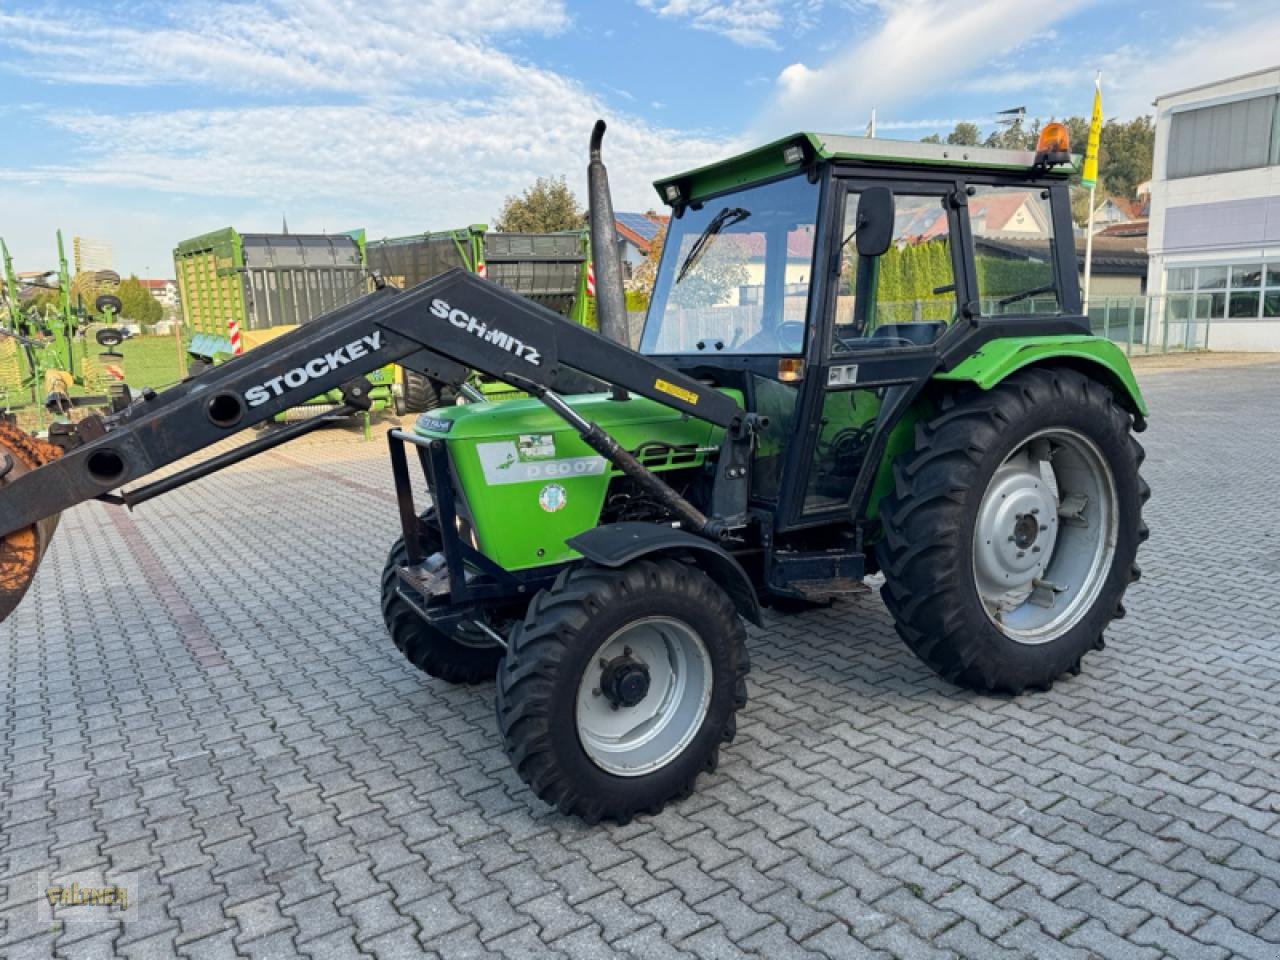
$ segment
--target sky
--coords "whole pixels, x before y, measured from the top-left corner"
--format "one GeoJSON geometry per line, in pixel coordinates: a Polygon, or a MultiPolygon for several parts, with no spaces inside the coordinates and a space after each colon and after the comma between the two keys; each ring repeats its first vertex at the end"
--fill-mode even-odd
{"type": "Polygon", "coordinates": [[[1025,106],[1031,118],[1089,113],[1095,71],[1102,70],[1105,116],[1123,119],[1150,112],[1155,95],[1280,63],[1280,21],[1274,0],[1139,1],[1107,0],[623,0],[590,3],[571,0],[272,0],[69,3],[0,1],[0,229],[21,271],[52,266],[55,229],[111,242],[117,271],[155,277],[172,275],[171,250],[179,241],[229,225],[246,232],[278,230],[284,215],[292,232],[337,232],[363,226],[372,239],[493,221],[507,195],[520,192],[537,177],[564,175],[584,201],[588,136],[597,116],[610,122],[604,146],[617,210],[658,207],[651,181],[801,129],[862,134],[875,108],[878,136],[911,139],[948,131],[962,119],[990,129],[998,110],[1025,106]]]}

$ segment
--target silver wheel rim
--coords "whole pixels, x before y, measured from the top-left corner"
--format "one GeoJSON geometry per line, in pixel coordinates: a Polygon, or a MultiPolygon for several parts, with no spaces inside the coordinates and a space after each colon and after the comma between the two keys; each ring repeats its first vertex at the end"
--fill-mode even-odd
{"type": "Polygon", "coordinates": [[[653,617],[632,622],[614,633],[595,653],[580,682],[576,706],[576,719],[580,741],[589,758],[601,769],[618,776],[640,776],[665,766],[683,751],[701,727],[708,710],[712,687],[712,665],[704,642],[690,626],[675,618],[653,617]],[[602,688],[607,664],[623,656],[643,664],[648,672],[649,687],[642,700],[632,706],[616,705],[602,688]]]}
{"type": "Polygon", "coordinates": [[[1107,578],[1115,554],[1118,524],[1117,497],[1114,476],[1107,461],[1093,441],[1073,429],[1057,428],[1036,432],[1008,456],[992,477],[979,507],[974,535],[973,566],[977,590],[987,616],[1006,636],[1026,645],[1052,642],[1075,626],[1091,609],[1107,578]]]}

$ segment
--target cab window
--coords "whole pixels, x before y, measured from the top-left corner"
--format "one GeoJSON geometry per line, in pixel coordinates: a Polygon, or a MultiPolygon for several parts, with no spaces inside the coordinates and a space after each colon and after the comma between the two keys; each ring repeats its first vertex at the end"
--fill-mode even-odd
{"type": "Polygon", "coordinates": [[[770,354],[803,353],[806,315],[811,281],[819,187],[801,175],[727,194],[688,208],[670,223],[641,342],[641,352],[648,354],[770,354]]]}
{"type": "Polygon", "coordinates": [[[968,213],[974,245],[973,256],[977,279],[980,312],[985,316],[1062,313],[1059,282],[1056,274],[1050,201],[1041,188],[975,185],[968,200],[968,213]]]}
{"type": "Polygon", "coordinates": [[[894,233],[888,251],[876,258],[858,256],[854,232],[859,194],[851,190],[846,196],[842,248],[836,298],[832,352],[838,354],[873,348],[929,345],[956,316],[955,276],[952,258],[950,216],[941,194],[894,192],[894,233]]]}

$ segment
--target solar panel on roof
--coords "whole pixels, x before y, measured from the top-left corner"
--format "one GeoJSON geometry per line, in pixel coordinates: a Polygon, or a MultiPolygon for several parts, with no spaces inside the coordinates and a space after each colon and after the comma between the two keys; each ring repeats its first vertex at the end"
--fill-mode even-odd
{"type": "Polygon", "coordinates": [[[617,212],[615,216],[616,221],[629,229],[647,241],[652,240],[659,230],[659,225],[643,214],[630,212],[617,212]]]}

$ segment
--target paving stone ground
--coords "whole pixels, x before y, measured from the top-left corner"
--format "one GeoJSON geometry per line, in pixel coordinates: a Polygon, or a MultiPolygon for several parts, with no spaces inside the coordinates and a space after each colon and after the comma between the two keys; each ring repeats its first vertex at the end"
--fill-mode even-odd
{"type": "Polygon", "coordinates": [[[1139,557],[1145,573],[1103,650],[1049,692],[1005,700],[962,692],[934,677],[901,646],[875,594],[751,630],[750,698],[736,742],[690,800],[624,827],[588,827],[543,808],[507,766],[495,728],[490,688],[452,688],[424,678],[400,660],[379,624],[376,580],[396,524],[384,444],[333,431],[123,514],[93,502],[69,511],[33,593],[0,632],[0,957],[153,957],[563,956],[714,957],[1280,957],[1280,363],[1142,375],[1154,416],[1146,436],[1152,538],[1139,557]],[[130,922],[56,922],[38,910],[48,885],[71,874],[128,885],[130,922]]]}

